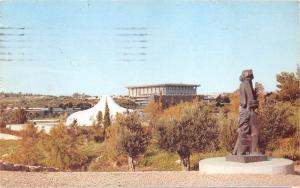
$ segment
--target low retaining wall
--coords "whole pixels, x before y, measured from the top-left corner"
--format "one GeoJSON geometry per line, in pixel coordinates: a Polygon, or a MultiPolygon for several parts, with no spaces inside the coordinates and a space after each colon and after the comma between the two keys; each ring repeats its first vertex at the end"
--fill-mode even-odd
{"type": "Polygon", "coordinates": [[[40,166],[32,166],[26,165],[14,164],[10,163],[0,162],[0,170],[3,171],[19,171],[36,172],[56,172],[60,170],[57,168],[48,167],[40,166]]]}

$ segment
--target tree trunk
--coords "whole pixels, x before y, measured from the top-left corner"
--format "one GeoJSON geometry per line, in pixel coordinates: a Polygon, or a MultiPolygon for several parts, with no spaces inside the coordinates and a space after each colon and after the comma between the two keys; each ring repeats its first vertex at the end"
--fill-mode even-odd
{"type": "Polygon", "coordinates": [[[182,170],[185,171],[189,171],[190,169],[190,156],[182,156],[181,159],[182,170]]]}
{"type": "Polygon", "coordinates": [[[135,171],[135,167],[133,159],[131,156],[128,156],[128,162],[129,170],[131,171],[135,171]]]}

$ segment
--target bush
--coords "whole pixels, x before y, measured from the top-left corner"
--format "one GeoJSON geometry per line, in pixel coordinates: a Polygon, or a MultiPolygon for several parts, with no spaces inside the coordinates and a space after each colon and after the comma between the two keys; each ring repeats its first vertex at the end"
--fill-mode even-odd
{"type": "Polygon", "coordinates": [[[196,103],[183,103],[170,108],[165,111],[161,117],[157,120],[155,124],[156,134],[158,142],[159,147],[164,150],[172,152],[176,152],[180,157],[181,162],[183,170],[190,170],[190,155],[194,152],[201,152],[214,151],[217,149],[218,137],[218,128],[216,119],[212,113],[213,110],[213,106],[198,102],[196,103]]]}
{"type": "Polygon", "coordinates": [[[258,121],[260,125],[260,129],[259,146],[262,151],[271,150],[272,150],[272,143],[273,143],[280,139],[292,137],[294,136],[297,130],[297,125],[291,123],[290,118],[294,115],[294,111],[290,103],[279,103],[275,104],[271,103],[267,103],[266,105],[261,107],[259,111],[258,121]]]}
{"type": "Polygon", "coordinates": [[[237,138],[238,119],[237,115],[233,114],[226,114],[221,112],[218,118],[219,130],[219,145],[221,149],[228,152],[232,152],[234,148],[237,138]]]}
{"type": "Polygon", "coordinates": [[[65,170],[78,169],[85,163],[86,157],[80,154],[79,147],[82,144],[80,138],[79,140],[76,131],[73,127],[67,127],[63,124],[59,124],[59,125],[55,127],[51,130],[49,135],[44,135],[43,140],[43,147],[46,157],[45,162],[48,166],[55,167],[65,170]]]}
{"type": "Polygon", "coordinates": [[[122,168],[127,164],[127,158],[125,154],[117,148],[118,138],[120,134],[120,126],[116,126],[115,123],[113,126],[109,126],[106,130],[106,137],[105,141],[100,144],[96,154],[97,156],[91,163],[88,168],[91,171],[112,171],[125,170],[129,167],[122,168]]]}
{"type": "Polygon", "coordinates": [[[300,135],[298,134],[294,136],[294,137],[282,139],[283,140],[278,140],[272,144],[273,151],[267,153],[271,156],[275,157],[279,157],[288,158],[292,160],[300,160],[300,135]]]}
{"type": "Polygon", "coordinates": [[[16,110],[13,115],[13,119],[14,123],[20,124],[24,124],[27,120],[27,113],[25,109],[20,108],[16,110]]]}
{"type": "Polygon", "coordinates": [[[149,143],[150,138],[150,134],[147,131],[142,125],[137,113],[130,113],[126,114],[122,114],[118,115],[117,120],[118,125],[116,126],[120,126],[120,132],[117,144],[117,146],[120,150],[121,151],[126,154],[128,158],[128,162],[129,170],[131,171],[135,171],[135,161],[134,161],[140,154],[144,153],[149,143]]]}
{"type": "Polygon", "coordinates": [[[40,135],[37,130],[33,124],[28,124],[25,129],[21,132],[22,138],[19,142],[19,146],[17,151],[16,152],[12,154],[11,159],[12,162],[27,165],[35,165],[39,164],[40,158],[42,158],[41,153],[38,147],[39,137],[40,135]]]}

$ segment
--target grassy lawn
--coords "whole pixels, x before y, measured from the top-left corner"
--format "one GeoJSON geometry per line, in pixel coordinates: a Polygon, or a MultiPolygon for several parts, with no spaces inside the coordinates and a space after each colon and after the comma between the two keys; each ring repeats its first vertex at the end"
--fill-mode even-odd
{"type": "MultiPolygon", "coordinates": [[[[139,167],[147,167],[147,169],[152,170],[168,171],[172,171],[181,170],[180,158],[178,154],[176,153],[167,152],[163,150],[159,149],[158,149],[154,144],[150,145],[148,149],[142,158],[138,161],[139,167]]],[[[215,157],[221,157],[225,156],[228,152],[218,151],[217,152],[197,153],[195,152],[191,155],[190,160],[190,164],[191,170],[198,170],[198,165],[199,161],[206,158],[215,157]]]]}

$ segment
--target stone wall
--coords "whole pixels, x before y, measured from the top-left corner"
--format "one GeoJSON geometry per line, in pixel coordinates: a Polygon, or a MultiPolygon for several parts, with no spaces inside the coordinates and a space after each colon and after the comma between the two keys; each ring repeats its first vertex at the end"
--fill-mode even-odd
{"type": "Polygon", "coordinates": [[[36,166],[24,165],[9,163],[4,162],[0,162],[0,170],[3,171],[18,171],[35,172],[56,172],[60,170],[57,168],[48,167],[40,166],[36,166]]]}

